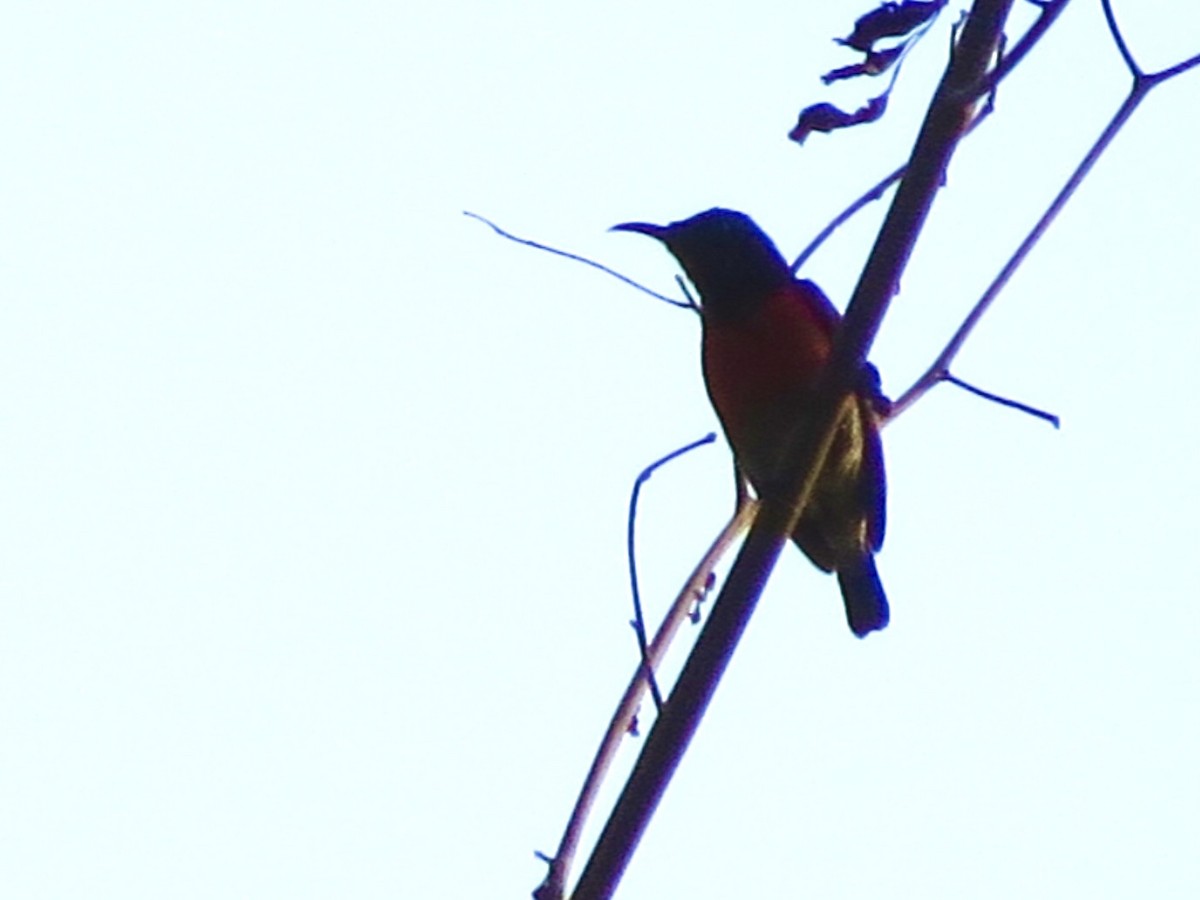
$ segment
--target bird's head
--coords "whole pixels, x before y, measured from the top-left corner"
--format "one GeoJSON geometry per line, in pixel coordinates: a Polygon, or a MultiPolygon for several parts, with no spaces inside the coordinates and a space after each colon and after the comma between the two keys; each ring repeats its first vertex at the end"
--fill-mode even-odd
{"type": "Polygon", "coordinates": [[[665,225],[634,222],[617,225],[610,230],[642,233],[660,240],[678,261],[699,293],[704,316],[722,319],[736,319],[753,313],[755,304],[768,296],[770,292],[793,280],[788,264],[770,239],[751,218],[742,213],[722,208],[714,208],[684,220],[665,225]]]}

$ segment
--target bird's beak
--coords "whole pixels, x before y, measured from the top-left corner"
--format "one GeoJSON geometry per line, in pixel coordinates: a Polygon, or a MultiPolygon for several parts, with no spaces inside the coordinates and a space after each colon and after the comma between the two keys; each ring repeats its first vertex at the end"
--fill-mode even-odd
{"type": "Polygon", "coordinates": [[[637,222],[630,222],[616,225],[611,227],[609,231],[624,231],[640,233],[647,235],[661,241],[665,241],[667,236],[668,231],[667,227],[647,223],[637,222]]]}

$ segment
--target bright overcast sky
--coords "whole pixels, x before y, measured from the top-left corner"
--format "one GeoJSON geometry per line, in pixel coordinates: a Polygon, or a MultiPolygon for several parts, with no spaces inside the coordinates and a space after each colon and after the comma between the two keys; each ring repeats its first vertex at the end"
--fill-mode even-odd
{"type": "MultiPolygon", "coordinates": [[[[856,106],[861,89],[824,90],[818,74],[850,60],[835,44],[866,3],[237,3],[10,4],[0,40],[0,247],[0,893],[13,898],[525,898],[545,873],[533,850],[552,851],[601,732],[636,660],[623,549],[628,491],[644,464],[716,427],[699,374],[697,321],[594,270],[506,242],[460,212],[469,208],[520,234],[585,254],[663,290],[673,290],[674,261],[649,239],[605,231],[623,220],[673,221],[718,204],[748,211],[792,255],[853,197],[903,159],[948,47],[949,11],[908,63],[884,123],[794,146],[785,139],[799,107],[825,99],[856,106]]],[[[961,377],[1061,415],[1061,431],[943,386],[886,431],[890,530],[878,564],[894,610],[889,629],[859,642],[847,631],[835,582],[787,551],[724,683],[630,869],[620,897],[1016,898],[1200,896],[1200,694],[1196,375],[1200,69],[1151,95],[974,336],[954,368],[961,377]]],[[[1119,104],[1130,82],[1093,0],[1076,0],[1050,36],[1001,88],[993,118],[962,147],[871,357],[896,395],[929,363],[1119,104]]],[[[732,507],[729,452],[719,443],[670,466],[646,486],[639,529],[644,599],[658,614],[732,507]]],[[[1200,52],[1200,15],[1193,4],[1115,1],[1135,55],[1151,70],[1200,52]]],[[[804,270],[843,306],[885,207],[877,203],[839,233],[804,270]]]]}

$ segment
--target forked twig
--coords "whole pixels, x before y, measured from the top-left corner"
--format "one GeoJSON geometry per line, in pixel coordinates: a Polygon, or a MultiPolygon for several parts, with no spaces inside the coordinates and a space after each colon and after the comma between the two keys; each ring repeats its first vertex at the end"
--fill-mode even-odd
{"type": "Polygon", "coordinates": [[[627,554],[634,611],[634,626],[644,671],[655,706],[656,711],[661,712],[663,702],[648,650],[636,562],[636,533],[637,509],[641,488],[659,468],[696,448],[715,441],[717,434],[710,432],[704,437],[675,450],[656,461],[642,471],[636,479],[631,495],[627,526],[627,554]]]}
{"type": "Polygon", "coordinates": [[[973,330],[1004,287],[1078,188],[1120,130],[1152,89],[1167,80],[1200,65],[1200,54],[1156,73],[1144,73],[1136,63],[1116,25],[1109,0],[1102,0],[1111,32],[1133,77],[1130,91],[1102,132],[1051,203],[982,295],[935,361],[893,405],[890,417],[895,418],[911,406],[938,383],[948,379],[950,365],[973,330]]]}

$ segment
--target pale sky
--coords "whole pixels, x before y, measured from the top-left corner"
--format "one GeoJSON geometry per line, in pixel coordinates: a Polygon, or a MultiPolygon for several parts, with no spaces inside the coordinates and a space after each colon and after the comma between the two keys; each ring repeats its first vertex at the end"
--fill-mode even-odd
{"type": "MultiPolygon", "coordinates": [[[[850,59],[832,43],[868,4],[534,3],[239,3],[16,4],[0,38],[0,247],[0,893],[10,898],[526,898],[545,873],[533,851],[553,851],[598,739],[636,661],[624,551],[626,505],[635,475],[653,459],[717,427],[700,380],[697,321],[591,269],[505,242],[460,212],[469,208],[520,234],[592,257],[665,291],[676,265],[652,240],[606,230],[624,220],[671,221],[719,204],[747,211],[792,255],[855,195],[903,160],[947,52],[950,11],[909,61],[884,123],[794,146],[785,137],[802,105],[861,100],[861,89],[825,90],[818,75],[850,59]]],[[[619,897],[1021,898],[1200,896],[1200,694],[1196,375],[1200,69],[1152,94],[973,337],[954,368],[961,377],[1061,415],[1061,431],[943,386],[886,431],[890,528],[878,564],[893,606],[890,628],[859,642],[847,630],[835,582],[787,550],[720,690],[628,873],[619,897]]],[[[895,396],[928,364],[1121,101],[1129,81],[1093,0],[1076,0],[1047,40],[1000,89],[995,116],[962,147],[871,356],[895,396]]],[[[659,472],[644,490],[639,534],[643,600],[659,614],[733,505],[728,450],[719,442],[659,472]]],[[[1193,4],[1116,2],[1134,52],[1150,70],[1200,52],[1200,16],[1193,4]]],[[[843,307],[885,207],[877,203],[839,233],[805,269],[843,307]]],[[[609,803],[640,745],[630,740],[606,797],[609,803]]],[[[1032,11],[1018,2],[1013,34],[1032,11]]]]}

